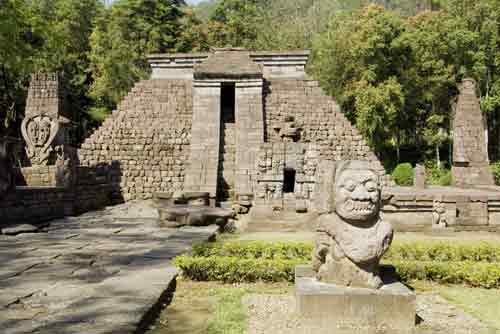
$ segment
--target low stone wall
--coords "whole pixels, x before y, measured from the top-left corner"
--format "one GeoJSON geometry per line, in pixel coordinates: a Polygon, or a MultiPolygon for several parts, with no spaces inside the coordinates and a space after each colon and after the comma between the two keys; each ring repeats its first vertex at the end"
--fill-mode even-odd
{"type": "Polygon", "coordinates": [[[421,190],[408,187],[386,188],[383,193],[383,200],[384,204],[382,210],[386,219],[391,222],[396,230],[405,231],[419,231],[432,229],[434,220],[438,217],[445,221],[448,229],[457,230],[471,230],[500,231],[500,187],[491,187],[487,189],[467,189],[448,187],[433,187],[421,190]]]}
{"type": "Polygon", "coordinates": [[[83,213],[89,211],[99,209],[116,201],[119,201],[113,194],[112,169],[108,168],[95,169],[83,167],[78,167],[76,170],[78,182],[73,186],[68,188],[51,186],[45,187],[19,186],[13,191],[5,195],[0,202],[0,229],[11,225],[26,224],[38,225],[50,220],[83,213]]]}
{"type": "Polygon", "coordinates": [[[34,167],[30,167],[18,168],[15,170],[16,178],[16,184],[21,186],[36,187],[56,187],[57,185],[56,175],[57,175],[57,166],[36,166],[34,167]]]}

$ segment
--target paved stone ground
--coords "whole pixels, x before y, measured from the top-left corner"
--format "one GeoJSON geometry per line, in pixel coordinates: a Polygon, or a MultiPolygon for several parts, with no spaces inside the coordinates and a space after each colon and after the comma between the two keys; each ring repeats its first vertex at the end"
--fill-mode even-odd
{"type": "Polygon", "coordinates": [[[0,236],[0,334],[35,333],[65,334],[76,333],[94,334],[107,333],[141,333],[164,302],[168,302],[175,285],[176,270],[169,261],[175,256],[190,250],[193,244],[210,238],[217,232],[217,227],[170,229],[158,227],[156,212],[150,202],[132,202],[105,210],[53,221],[44,233],[0,236]]]}
{"type": "MultiPolygon", "coordinates": [[[[294,313],[295,307],[295,297],[290,295],[260,295],[255,294],[244,297],[244,303],[249,309],[249,327],[248,334],[265,334],[269,333],[278,334],[331,334],[336,333],[330,328],[323,330],[315,327],[317,323],[301,319],[294,313]]],[[[436,294],[423,294],[417,296],[417,312],[419,319],[415,334],[440,334],[444,333],[457,334],[494,334],[498,332],[490,329],[478,320],[452,305],[436,294]]],[[[352,334],[376,334],[362,331],[353,331],[352,334]]]]}

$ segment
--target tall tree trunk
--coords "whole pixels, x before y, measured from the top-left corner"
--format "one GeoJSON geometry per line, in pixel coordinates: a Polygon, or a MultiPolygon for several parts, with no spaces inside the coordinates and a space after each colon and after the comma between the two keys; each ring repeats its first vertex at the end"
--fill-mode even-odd
{"type": "Polygon", "coordinates": [[[437,142],[435,146],[436,156],[436,162],[438,169],[441,169],[441,166],[439,145],[437,142]]]}

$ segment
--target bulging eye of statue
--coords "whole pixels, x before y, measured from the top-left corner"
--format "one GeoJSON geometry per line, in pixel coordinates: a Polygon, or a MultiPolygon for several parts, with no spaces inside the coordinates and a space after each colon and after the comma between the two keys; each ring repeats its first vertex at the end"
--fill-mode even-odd
{"type": "Polygon", "coordinates": [[[344,188],[348,190],[349,192],[353,192],[355,190],[356,186],[356,184],[351,180],[347,180],[344,185],[344,188]]]}
{"type": "Polygon", "coordinates": [[[366,189],[370,192],[376,191],[377,187],[376,183],[372,181],[368,181],[365,185],[366,189]]]}

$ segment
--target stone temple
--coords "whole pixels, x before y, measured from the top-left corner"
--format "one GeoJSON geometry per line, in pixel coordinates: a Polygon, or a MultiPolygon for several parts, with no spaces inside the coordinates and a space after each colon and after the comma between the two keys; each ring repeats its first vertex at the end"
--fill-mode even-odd
{"type": "Polygon", "coordinates": [[[208,192],[212,203],[223,205],[240,201],[251,201],[280,209],[307,210],[314,208],[314,201],[318,194],[315,184],[316,171],[321,160],[368,160],[386,183],[390,181],[379,161],[358,132],[344,116],[335,100],[325,94],[316,81],[307,76],[305,69],[309,56],[309,51],[252,52],[241,49],[218,49],[208,53],[150,55],[148,59],[152,70],[151,79],[138,82],[113,113],[93,135],[86,140],[79,151],[80,164],[91,166],[101,163],[118,163],[121,173],[119,190],[125,200],[152,198],[155,193],[196,192],[208,192]]]}

